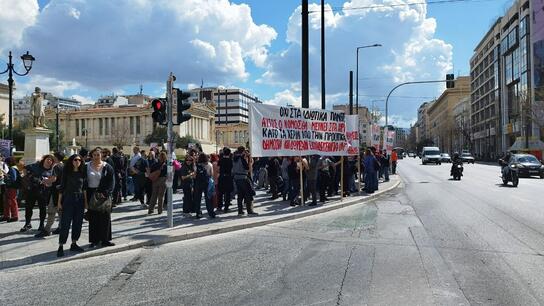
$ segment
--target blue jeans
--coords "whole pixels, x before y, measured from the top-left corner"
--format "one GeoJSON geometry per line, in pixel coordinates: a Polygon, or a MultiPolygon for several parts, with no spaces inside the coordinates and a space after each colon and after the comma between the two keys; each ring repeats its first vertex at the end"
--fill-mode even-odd
{"type": "Polygon", "coordinates": [[[67,194],[63,195],[62,204],[62,209],[59,242],[62,245],[66,243],[70,226],[72,226],[72,233],[71,237],[73,244],[80,238],[83,220],[84,212],[84,205],[83,194],[67,194]]]}

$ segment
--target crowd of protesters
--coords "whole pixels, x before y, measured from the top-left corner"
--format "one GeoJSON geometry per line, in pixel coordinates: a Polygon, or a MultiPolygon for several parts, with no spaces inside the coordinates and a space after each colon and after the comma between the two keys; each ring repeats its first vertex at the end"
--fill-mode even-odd
{"type": "MultiPolygon", "coordinates": [[[[44,156],[40,161],[26,166],[12,157],[0,161],[0,198],[3,202],[3,214],[0,221],[15,222],[19,220],[18,204],[24,201],[25,213],[25,222],[20,231],[26,232],[32,229],[31,221],[35,204],[39,209],[39,224],[36,239],[59,233],[59,245],[57,256],[61,257],[71,228],[71,251],[80,252],[84,251],[77,243],[81,235],[83,219],[89,222],[89,242],[91,248],[112,246],[111,210],[132,195],[131,201],[139,201],[142,209],[146,209],[148,214],[161,213],[166,206],[167,153],[156,148],[147,151],[134,147],[131,157],[123,153],[122,148],[105,149],[97,147],[89,152],[85,148],[65,160],[64,154],[59,152],[44,156]],[[57,216],[60,224],[55,231],[52,227],[57,216]]],[[[345,158],[314,155],[306,157],[283,157],[253,158],[247,148],[239,147],[233,152],[228,148],[221,149],[219,154],[206,154],[192,148],[181,162],[174,160],[173,193],[181,189],[183,196],[182,212],[185,217],[203,218],[201,203],[204,201],[208,217],[215,218],[217,214],[231,211],[231,201],[235,198],[238,215],[257,215],[253,208],[254,198],[258,189],[268,190],[272,202],[280,198],[291,206],[303,205],[309,201],[309,206],[317,205],[340,193],[347,196],[357,191],[356,178],[361,178],[366,193],[374,193],[378,188],[379,179],[389,180],[390,171],[395,174],[397,157],[395,151],[390,157],[386,152],[368,148],[362,152],[359,176],[358,158],[354,156],[345,158]]]]}

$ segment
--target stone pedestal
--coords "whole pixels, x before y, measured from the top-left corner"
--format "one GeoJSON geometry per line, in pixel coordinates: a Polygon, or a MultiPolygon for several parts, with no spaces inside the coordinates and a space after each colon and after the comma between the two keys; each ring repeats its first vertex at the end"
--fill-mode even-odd
{"type": "Polygon", "coordinates": [[[50,153],[50,149],[49,136],[51,132],[50,130],[43,128],[30,128],[23,131],[25,134],[25,144],[23,160],[26,165],[33,163],[41,159],[45,155],[50,153]]]}

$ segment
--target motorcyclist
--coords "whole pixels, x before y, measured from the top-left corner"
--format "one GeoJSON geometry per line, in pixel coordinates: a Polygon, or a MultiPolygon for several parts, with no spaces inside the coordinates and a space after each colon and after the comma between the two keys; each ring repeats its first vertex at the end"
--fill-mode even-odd
{"type": "Polygon", "coordinates": [[[507,151],[504,157],[498,160],[501,167],[501,171],[503,176],[505,176],[509,164],[512,157],[511,152],[509,151],[507,151]]]}
{"type": "Polygon", "coordinates": [[[454,152],[453,155],[452,159],[451,176],[453,176],[453,172],[455,167],[458,165],[462,165],[462,160],[458,152],[454,152]]]}

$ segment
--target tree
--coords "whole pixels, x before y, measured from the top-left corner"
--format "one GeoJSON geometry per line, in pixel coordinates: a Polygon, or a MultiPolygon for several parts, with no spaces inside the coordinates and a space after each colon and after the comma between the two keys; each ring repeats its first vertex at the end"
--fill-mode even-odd
{"type": "MultiPolygon", "coordinates": [[[[167,127],[158,126],[154,128],[153,132],[145,137],[144,142],[147,144],[156,143],[162,146],[166,142],[167,138],[167,127]]],[[[195,139],[189,135],[182,137],[180,137],[178,133],[174,131],[174,142],[176,148],[188,149],[188,143],[194,143],[198,149],[202,151],[202,147],[199,141],[195,139]]]]}
{"type": "Polygon", "coordinates": [[[425,147],[429,146],[433,146],[435,145],[433,140],[428,138],[427,139],[423,139],[419,142],[418,142],[416,146],[417,152],[421,152],[424,146],[425,147]]]}
{"type": "Polygon", "coordinates": [[[112,126],[110,140],[113,146],[118,147],[122,147],[130,145],[132,143],[130,135],[130,131],[129,126],[125,121],[120,122],[118,120],[116,127],[112,126]]]}
{"type": "MultiPolygon", "coordinates": [[[[46,123],[47,127],[51,129],[50,140],[50,150],[56,150],[57,148],[57,142],[55,133],[56,129],[56,124],[55,120],[48,120],[46,123]]],[[[65,134],[63,130],[59,128],[59,141],[60,145],[58,146],[62,149],[62,148],[68,145],[68,144],[65,138],[65,134]]]]}
{"type": "Polygon", "coordinates": [[[179,148],[188,149],[189,142],[190,143],[194,143],[197,147],[198,149],[202,151],[202,148],[200,142],[189,135],[185,135],[187,136],[181,137],[176,140],[176,148],[179,148]]]}

